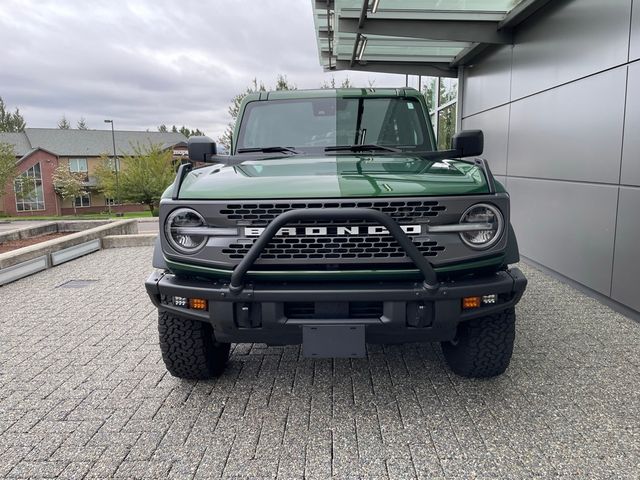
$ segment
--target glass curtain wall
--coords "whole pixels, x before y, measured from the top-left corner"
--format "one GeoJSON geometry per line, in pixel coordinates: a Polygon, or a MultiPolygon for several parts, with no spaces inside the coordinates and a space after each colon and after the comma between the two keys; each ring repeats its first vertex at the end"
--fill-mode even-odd
{"type": "Polygon", "coordinates": [[[438,149],[443,150],[449,149],[451,145],[451,140],[456,130],[458,80],[454,78],[423,77],[422,82],[422,91],[425,97],[431,118],[432,125],[436,134],[438,149]]]}
{"type": "Polygon", "coordinates": [[[45,210],[45,204],[40,163],[37,163],[15,179],[14,185],[14,189],[16,197],[16,207],[17,211],[24,211],[45,210]]]}
{"type": "Polygon", "coordinates": [[[44,192],[42,188],[42,174],[40,171],[40,163],[36,163],[33,167],[19,175],[14,182],[14,190],[16,194],[16,210],[22,212],[32,210],[45,210],[44,199],[44,192]]]}

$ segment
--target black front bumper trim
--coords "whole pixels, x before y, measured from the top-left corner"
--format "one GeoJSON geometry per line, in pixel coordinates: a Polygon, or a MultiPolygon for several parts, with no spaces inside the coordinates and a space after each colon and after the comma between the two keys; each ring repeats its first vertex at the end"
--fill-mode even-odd
{"type": "Polygon", "coordinates": [[[368,341],[419,341],[452,339],[459,323],[501,311],[518,303],[526,287],[527,280],[518,268],[481,277],[460,281],[442,282],[437,289],[429,289],[417,282],[349,282],[330,285],[326,283],[298,282],[291,284],[284,282],[266,282],[247,284],[241,292],[232,293],[228,282],[211,282],[177,277],[172,274],[156,270],[144,284],[155,306],[183,317],[212,323],[217,338],[221,341],[280,343],[298,343],[301,338],[301,325],[323,323],[345,325],[366,325],[368,341]],[[361,301],[384,302],[384,315],[379,318],[344,318],[300,320],[285,317],[283,305],[287,302],[357,302],[361,301]],[[433,308],[432,321],[427,328],[414,328],[407,324],[407,308],[416,302],[433,308]],[[209,312],[201,312],[174,306],[167,300],[174,296],[204,298],[209,301],[209,312]],[[469,296],[498,294],[499,303],[470,310],[461,310],[461,298],[469,296]],[[242,328],[247,322],[238,320],[238,311],[246,308],[259,310],[260,328],[242,328]]]}

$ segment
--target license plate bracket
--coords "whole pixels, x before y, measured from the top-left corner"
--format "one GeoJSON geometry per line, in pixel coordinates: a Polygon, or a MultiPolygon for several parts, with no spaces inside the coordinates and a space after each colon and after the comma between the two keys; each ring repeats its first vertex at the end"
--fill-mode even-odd
{"type": "Polygon", "coordinates": [[[303,327],[303,354],[305,357],[318,358],[361,358],[366,355],[365,336],[365,329],[364,325],[308,325],[303,327]]]}

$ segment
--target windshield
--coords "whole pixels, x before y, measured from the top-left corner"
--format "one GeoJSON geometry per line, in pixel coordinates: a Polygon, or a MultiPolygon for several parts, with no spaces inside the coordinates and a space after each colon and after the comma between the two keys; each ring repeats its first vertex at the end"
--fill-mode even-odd
{"type": "Polygon", "coordinates": [[[240,128],[237,149],[261,148],[275,146],[289,147],[304,151],[319,149],[330,147],[367,144],[392,147],[407,150],[431,151],[433,148],[421,105],[416,99],[392,97],[394,98],[323,98],[259,101],[250,102],[245,109],[240,128]]]}

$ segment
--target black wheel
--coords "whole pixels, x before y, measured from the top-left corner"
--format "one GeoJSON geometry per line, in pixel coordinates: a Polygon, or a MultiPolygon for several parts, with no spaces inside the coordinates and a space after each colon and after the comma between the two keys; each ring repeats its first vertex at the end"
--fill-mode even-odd
{"type": "Polygon", "coordinates": [[[446,361],[453,372],[461,376],[472,378],[483,378],[496,376],[504,373],[509,365],[512,355],[515,336],[515,310],[511,308],[496,314],[460,323],[456,339],[452,342],[441,342],[442,350],[446,361]]]}
{"type": "Polygon", "coordinates": [[[223,372],[229,356],[230,343],[216,343],[212,328],[209,324],[180,317],[169,312],[159,311],[158,318],[159,341],[163,360],[168,371],[174,376],[186,379],[207,379],[218,376],[223,372]]]}

